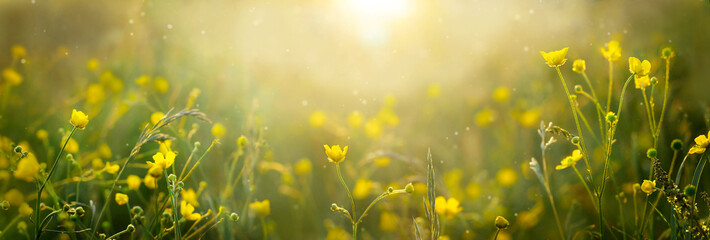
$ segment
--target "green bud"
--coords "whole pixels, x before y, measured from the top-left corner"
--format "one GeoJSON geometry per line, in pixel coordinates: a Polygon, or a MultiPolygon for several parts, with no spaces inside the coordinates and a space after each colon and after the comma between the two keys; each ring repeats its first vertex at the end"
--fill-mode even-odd
{"type": "Polygon", "coordinates": [[[674,56],[674,52],[673,51],[670,47],[667,47],[662,49],[662,57],[665,58],[669,58],[674,56]]]}
{"type": "Polygon", "coordinates": [[[168,181],[173,182],[177,180],[177,176],[174,174],[170,174],[168,177],[168,181]]]}
{"type": "Polygon", "coordinates": [[[4,201],[0,202],[0,208],[2,208],[4,210],[8,210],[10,206],[10,203],[6,200],[2,200],[4,201]]]}
{"type": "Polygon", "coordinates": [[[239,220],[239,215],[236,213],[232,213],[230,214],[230,218],[232,221],[236,221],[235,222],[239,220]]]}
{"type": "Polygon", "coordinates": [[[658,84],[658,79],[656,77],[652,77],[650,80],[650,83],[654,85],[658,84]]]}
{"type": "Polygon", "coordinates": [[[574,87],[574,91],[577,93],[581,93],[583,90],[581,85],[575,85],[574,87]]]}
{"type": "Polygon", "coordinates": [[[388,193],[392,193],[394,191],[393,187],[389,187],[387,190],[388,193]]]}
{"type": "Polygon", "coordinates": [[[647,157],[651,159],[653,159],[657,157],[657,150],[654,148],[649,148],[647,151],[647,157]]]}
{"type": "Polygon", "coordinates": [[[696,192],[696,187],[690,184],[684,188],[684,193],[685,195],[691,197],[689,196],[694,196],[696,192]]]}
{"type": "Polygon", "coordinates": [[[16,153],[21,153],[23,149],[22,147],[18,145],[18,146],[15,147],[14,150],[16,153]]]}
{"type": "Polygon", "coordinates": [[[509,225],[509,224],[508,220],[501,216],[497,216],[495,220],[495,226],[499,229],[504,229],[508,227],[509,225]]]}
{"type": "Polygon", "coordinates": [[[413,183],[409,183],[405,186],[405,190],[406,192],[411,194],[412,192],[413,194],[414,189],[413,185],[411,184],[413,183]]]}
{"type": "Polygon", "coordinates": [[[572,144],[577,145],[580,143],[580,138],[578,136],[574,136],[573,138],[572,136],[571,142],[572,144]]]}
{"type": "Polygon", "coordinates": [[[126,230],[132,233],[135,231],[135,226],[134,228],[133,224],[129,224],[126,228],[126,230]]]}
{"type": "Polygon", "coordinates": [[[183,188],[184,186],[184,182],[180,181],[177,183],[177,187],[179,188],[183,188]]]}
{"type": "Polygon", "coordinates": [[[671,143],[671,149],[673,149],[675,151],[680,151],[682,149],[683,145],[682,141],[679,139],[674,139],[671,143]]]}
{"type": "Polygon", "coordinates": [[[85,213],[85,209],[84,211],[83,207],[77,207],[75,210],[76,215],[79,217],[83,217],[85,213]]]}
{"type": "Polygon", "coordinates": [[[143,213],[143,209],[139,206],[134,206],[131,210],[131,212],[135,215],[139,215],[143,213]]]}

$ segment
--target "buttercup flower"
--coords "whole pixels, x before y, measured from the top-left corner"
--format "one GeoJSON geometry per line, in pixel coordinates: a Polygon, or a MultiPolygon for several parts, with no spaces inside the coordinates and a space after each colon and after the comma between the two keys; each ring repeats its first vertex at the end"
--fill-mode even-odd
{"type": "Polygon", "coordinates": [[[193,190],[195,189],[189,188],[191,189],[184,190],[181,192],[183,200],[184,201],[185,201],[191,205],[195,206],[199,206],[199,202],[197,201],[198,197],[197,193],[193,190]]]}
{"type": "Polygon", "coordinates": [[[120,193],[116,193],[115,198],[116,203],[119,205],[123,205],[127,203],[128,203],[129,199],[127,195],[125,194],[120,193]]]}
{"type": "Polygon", "coordinates": [[[565,63],[567,59],[565,58],[568,50],[568,48],[564,48],[560,50],[547,53],[543,51],[540,51],[542,57],[546,60],[546,64],[551,67],[557,67],[561,66],[565,63]]]}
{"type": "Polygon", "coordinates": [[[39,164],[35,156],[30,152],[27,157],[23,158],[17,163],[17,167],[13,174],[15,178],[26,181],[26,182],[30,182],[34,181],[36,174],[39,172],[40,168],[39,164]]]}
{"type": "Polygon", "coordinates": [[[194,213],[195,207],[185,201],[181,201],[181,207],[180,211],[181,213],[185,218],[186,219],[190,221],[195,221],[200,220],[202,216],[198,213],[194,213]]]}
{"type": "Polygon", "coordinates": [[[168,151],[165,155],[161,152],[156,153],[153,157],[153,162],[148,161],[147,164],[148,163],[150,167],[148,171],[149,174],[155,178],[159,178],[162,174],[164,169],[170,167],[174,163],[175,157],[176,156],[174,152],[170,151],[168,151]]]}
{"type": "Polygon", "coordinates": [[[226,134],[227,131],[224,125],[220,123],[215,123],[217,124],[214,124],[211,130],[212,135],[216,138],[223,138],[226,134]]]}
{"type": "Polygon", "coordinates": [[[5,80],[6,81],[11,85],[16,86],[21,84],[23,80],[23,77],[18,72],[11,68],[7,68],[3,71],[2,75],[5,80]]]}
{"type": "Polygon", "coordinates": [[[19,214],[24,217],[26,217],[30,216],[33,212],[33,208],[31,207],[26,203],[22,203],[19,208],[19,214]]]}
{"type": "Polygon", "coordinates": [[[346,146],[341,150],[340,146],[339,145],[335,145],[331,147],[327,146],[329,145],[324,145],[326,155],[328,156],[328,160],[333,163],[337,164],[345,159],[346,153],[347,155],[348,146],[346,146]]]}
{"type": "Polygon", "coordinates": [[[263,218],[269,215],[270,213],[270,203],[268,199],[266,200],[253,202],[249,204],[249,206],[250,210],[254,212],[258,217],[263,218]]]}
{"type": "Polygon", "coordinates": [[[631,73],[634,73],[639,76],[646,76],[649,74],[651,66],[650,62],[648,60],[644,60],[642,61],[637,58],[633,57],[629,57],[629,69],[631,73]]]}
{"type": "Polygon", "coordinates": [[[644,180],[642,184],[641,185],[641,190],[648,195],[652,194],[656,189],[655,190],[655,186],[656,184],[654,179],[654,181],[644,180]]]}
{"type": "Polygon", "coordinates": [[[89,121],[88,116],[81,111],[76,111],[78,110],[74,109],[73,108],[71,117],[70,122],[73,126],[79,129],[84,129],[86,125],[87,125],[89,121]]]}
{"type": "Polygon", "coordinates": [[[586,64],[585,60],[579,59],[578,59],[573,62],[573,71],[574,71],[581,74],[582,73],[586,70],[586,64]]]}
{"type": "MultiPolygon", "coordinates": [[[[697,137],[694,140],[696,144],[690,149],[688,154],[703,154],[710,143],[710,139],[705,135],[701,135],[697,137]]],[[[710,132],[708,132],[708,136],[710,136],[710,132]]]]}
{"type": "Polygon", "coordinates": [[[460,204],[458,200],[454,198],[449,198],[447,201],[446,198],[442,196],[440,196],[435,199],[435,204],[436,212],[440,215],[444,215],[448,218],[452,218],[454,216],[458,213],[462,211],[462,208],[458,205],[460,204]]]}
{"type": "Polygon", "coordinates": [[[132,190],[137,190],[139,189],[141,184],[141,178],[135,175],[129,175],[127,178],[127,184],[129,189],[132,190]]]}
{"type": "Polygon", "coordinates": [[[618,41],[613,40],[607,43],[608,46],[607,49],[601,48],[601,52],[604,57],[609,61],[616,61],[621,55],[621,49],[618,41]]]}
{"type": "Polygon", "coordinates": [[[560,165],[555,166],[556,170],[561,170],[576,165],[577,161],[579,161],[583,156],[580,150],[574,150],[571,156],[568,156],[563,159],[560,164],[560,165]]]}

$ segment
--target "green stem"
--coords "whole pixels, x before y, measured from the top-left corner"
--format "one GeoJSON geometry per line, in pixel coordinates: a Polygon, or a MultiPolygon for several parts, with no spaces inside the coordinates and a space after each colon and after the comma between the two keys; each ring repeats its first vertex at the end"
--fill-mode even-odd
{"type": "Polygon", "coordinates": [[[180,240],[181,238],[181,233],[180,229],[179,220],[177,200],[177,196],[175,196],[175,192],[174,190],[175,186],[174,182],[172,183],[168,180],[168,176],[166,170],[163,171],[166,180],[167,188],[171,198],[173,211],[173,216],[175,235],[175,239],[180,240]]]}
{"type": "Polygon", "coordinates": [[[263,239],[266,240],[268,236],[268,230],[267,230],[265,222],[264,217],[260,217],[260,221],[262,229],[263,235],[263,239]]]}
{"type": "MultiPolygon", "coordinates": [[[[661,113],[656,131],[656,136],[660,135],[661,127],[663,120],[666,108],[667,100],[668,97],[669,83],[670,85],[669,78],[670,58],[671,57],[667,58],[666,59],[666,74],[664,90],[664,96],[661,113]]],[[[657,146],[657,140],[654,144],[654,148],[658,147],[657,146]]]]}
{"type": "Polygon", "coordinates": [[[600,138],[604,139],[604,132],[603,128],[604,123],[602,120],[602,116],[604,112],[599,103],[598,100],[597,96],[591,82],[586,74],[586,72],[582,72],[583,77],[589,87],[592,94],[593,99],[592,100],[595,104],[596,105],[599,124],[600,132],[600,138]]]}
{"type": "Polygon", "coordinates": [[[647,116],[649,120],[649,126],[650,130],[653,140],[654,143],[656,143],[657,138],[655,134],[655,127],[653,121],[654,121],[651,113],[652,111],[652,109],[650,107],[650,102],[648,101],[646,93],[644,89],[641,90],[644,101],[644,105],[646,109],[647,113],[647,116]]]}

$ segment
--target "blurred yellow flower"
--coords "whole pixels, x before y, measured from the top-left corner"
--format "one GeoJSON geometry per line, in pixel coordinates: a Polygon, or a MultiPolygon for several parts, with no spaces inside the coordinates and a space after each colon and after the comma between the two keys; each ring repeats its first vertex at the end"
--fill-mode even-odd
{"type": "Polygon", "coordinates": [[[197,88],[193,88],[190,92],[188,98],[188,103],[186,104],[186,108],[192,108],[198,96],[201,94],[201,90],[197,88]]]}
{"type": "Polygon", "coordinates": [[[694,139],[695,143],[696,144],[692,147],[691,147],[688,154],[700,154],[705,152],[709,144],[710,146],[710,139],[708,139],[708,136],[710,136],[710,131],[709,131],[707,136],[705,135],[700,135],[694,139]]]}
{"type": "Polygon", "coordinates": [[[616,61],[621,55],[621,49],[618,41],[612,40],[613,41],[609,41],[607,45],[607,49],[601,48],[601,52],[604,57],[609,61],[616,61]]]}
{"type": "Polygon", "coordinates": [[[93,58],[90,58],[92,59],[88,60],[86,65],[88,70],[94,70],[98,69],[99,65],[99,61],[97,59],[93,58]]]}
{"type": "Polygon", "coordinates": [[[571,156],[568,156],[563,159],[560,164],[560,165],[555,166],[556,170],[561,170],[570,167],[575,166],[576,164],[583,156],[580,150],[574,150],[571,156]]]}
{"type": "Polygon", "coordinates": [[[354,111],[349,114],[347,119],[348,123],[348,125],[352,128],[359,128],[362,124],[364,120],[363,119],[363,115],[358,111],[354,111]]]}
{"type": "Polygon", "coordinates": [[[153,125],[156,125],[160,119],[162,119],[165,115],[164,113],[160,112],[153,112],[150,116],[150,120],[153,125]]]}
{"type": "Polygon", "coordinates": [[[651,84],[648,76],[635,76],[634,78],[635,88],[643,90],[651,84]]]}
{"type": "Polygon", "coordinates": [[[161,142],[160,141],[159,148],[159,152],[160,152],[167,156],[169,152],[172,152],[174,155],[174,153],[171,148],[171,145],[172,141],[170,140],[165,140],[161,142]]]}
{"type": "Polygon", "coordinates": [[[338,145],[334,145],[331,147],[327,146],[329,145],[324,145],[326,155],[327,155],[329,161],[333,163],[337,164],[345,159],[346,153],[347,155],[348,146],[346,146],[341,150],[340,146],[338,145]]]}
{"type": "Polygon", "coordinates": [[[304,176],[308,174],[312,171],[312,164],[310,160],[305,158],[302,158],[295,164],[294,169],[295,174],[299,176],[304,176]]]}
{"type": "Polygon", "coordinates": [[[476,113],[475,117],[475,121],[476,125],[482,128],[486,128],[487,127],[494,122],[495,118],[495,113],[491,110],[486,108],[476,113]]]}
{"type": "Polygon", "coordinates": [[[501,168],[496,175],[496,179],[499,185],[506,187],[510,187],[514,185],[517,180],[517,173],[511,168],[501,168]]]}
{"type": "Polygon", "coordinates": [[[112,152],[110,148],[106,143],[102,143],[99,147],[97,151],[102,158],[107,158],[107,159],[112,157],[112,152]]]}
{"type": "Polygon", "coordinates": [[[222,123],[215,123],[212,128],[211,131],[212,135],[216,138],[222,138],[226,135],[227,131],[225,127],[222,123]]]}
{"type": "Polygon", "coordinates": [[[382,212],[380,216],[380,222],[379,226],[380,230],[384,231],[385,232],[390,232],[396,230],[399,225],[398,224],[398,220],[399,220],[398,216],[389,212],[382,212]]]}
{"type": "Polygon", "coordinates": [[[573,63],[573,71],[574,71],[581,74],[582,73],[584,73],[586,69],[586,64],[585,60],[581,59],[576,59],[573,63]]]}
{"type": "Polygon", "coordinates": [[[49,135],[47,131],[43,129],[38,129],[36,133],[36,137],[40,140],[44,141],[48,139],[48,135],[49,135]]]}
{"type": "Polygon", "coordinates": [[[132,190],[139,190],[141,183],[141,178],[135,175],[129,175],[127,178],[127,184],[129,189],[132,190]]]}
{"type": "Polygon", "coordinates": [[[202,216],[198,213],[194,213],[195,207],[192,205],[183,200],[182,202],[181,200],[181,207],[180,211],[181,213],[185,218],[186,219],[190,221],[195,221],[200,220],[202,216]]]}
{"type": "Polygon", "coordinates": [[[560,50],[547,53],[543,51],[540,51],[542,57],[546,60],[546,64],[551,67],[557,67],[561,66],[565,63],[567,59],[565,58],[568,51],[567,47],[560,50]]]}
{"type": "Polygon", "coordinates": [[[652,194],[656,189],[655,190],[655,186],[656,184],[654,179],[654,181],[644,180],[642,184],[641,185],[641,190],[648,195],[652,194]]]}
{"type": "Polygon", "coordinates": [[[326,114],[322,111],[319,110],[317,111],[312,112],[309,118],[309,123],[312,127],[317,128],[322,127],[325,123],[327,119],[327,118],[326,114]]]}
{"type": "Polygon", "coordinates": [[[370,196],[371,192],[372,192],[373,182],[367,179],[361,178],[356,181],[355,186],[353,189],[353,197],[356,199],[363,199],[370,196]]]}
{"type": "Polygon", "coordinates": [[[534,127],[538,126],[540,122],[540,118],[541,114],[539,109],[531,109],[521,113],[518,119],[521,125],[525,127],[534,127]]]}
{"type": "Polygon", "coordinates": [[[155,90],[156,91],[160,93],[164,93],[168,92],[169,88],[169,84],[167,80],[161,77],[158,77],[154,79],[153,87],[155,90]]]}
{"type": "Polygon", "coordinates": [[[104,162],[99,158],[94,158],[91,162],[91,166],[93,170],[98,171],[103,170],[105,166],[104,162]]]}
{"type": "Polygon", "coordinates": [[[382,168],[386,167],[390,164],[391,158],[386,156],[382,156],[380,157],[376,157],[374,160],[374,164],[379,167],[382,168]]]}
{"type": "Polygon", "coordinates": [[[650,73],[651,63],[647,60],[643,60],[643,62],[637,58],[633,57],[629,57],[629,68],[630,72],[635,74],[638,76],[646,76],[650,73]]]}
{"type": "Polygon", "coordinates": [[[25,48],[23,46],[19,45],[13,45],[11,48],[11,55],[12,55],[14,59],[19,59],[24,58],[27,52],[25,48]]]}
{"type": "Polygon", "coordinates": [[[9,190],[4,194],[4,200],[7,200],[10,204],[12,206],[19,206],[23,203],[25,202],[25,197],[23,193],[19,190],[14,188],[9,190]]]}
{"type": "Polygon", "coordinates": [[[26,203],[22,203],[20,206],[18,211],[21,216],[26,217],[30,216],[33,212],[33,208],[29,206],[30,205],[26,203]]]}
{"type": "Polygon", "coordinates": [[[127,204],[129,200],[128,195],[120,193],[116,193],[115,196],[115,200],[118,205],[122,205],[127,204]]]}
{"type": "Polygon", "coordinates": [[[175,153],[171,151],[164,155],[162,152],[158,152],[152,157],[155,162],[146,161],[150,167],[148,171],[150,175],[156,178],[160,178],[162,174],[164,169],[169,168],[174,162],[176,156],[175,153]]]}
{"type": "Polygon", "coordinates": [[[503,103],[508,101],[510,97],[510,90],[506,87],[502,86],[495,89],[492,94],[493,99],[497,102],[503,103]]]}
{"type": "Polygon", "coordinates": [[[23,77],[18,72],[11,68],[8,68],[4,69],[2,74],[5,81],[9,83],[11,85],[16,86],[21,84],[23,80],[23,77]]]}
{"type": "Polygon", "coordinates": [[[146,86],[150,83],[151,79],[151,77],[147,75],[143,75],[135,79],[135,83],[140,86],[146,86]]]}
{"type": "Polygon", "coordinates": [[[66,151],[69,153],[75,154],[76,153],[79,151],[79,145],[77,141],[75,139],[71,138],[70,138],[67,143],[65,148],[65,152],[66,151]]]}
{"type": "Polygon", "coordinates": [[[418,182],[413,184],[414,189],[414,193],[416,194],[423,195],[427,193],[427,184],[418,182]]]}
{"type": "Polygon", "coordinates": [[[106,164],[104,168],[105,171],[110,174],[114,174],[117,173],[120,168],[121,167],[116,164],[111,164],[110,162],[106,162],[106,164]]]}
{"type": "Polygon", "coordinates": [[[466,187],[465,190],[467,197],[472,200],[475,200],[479,198],[482,192],[481,187],[478,183],[474,182],[470,182],[466,187]]]}
{"type": "Polygon", "coordinates": [[[186,190],[182,190],[182,192],[181,192],[183,200],[190,204],[194,206],[199,206],[198,197],[197,193],[191,188],[190,188],[186,190]]]}
{"type": "Polygon", "coordinates": [[[148,174],[144,177],[143,182],[143,183],[147,188],[152,189],[156,189],[157,187],[157,179],[156,179],[149,174],[148,174]]]}
{"type": "Polygon", "coordinates": [[[443,215],[447,217],[447,218],[451,218],[463,210],[462,209],[459,205],[461,205],[460,204],[458,200],[454,198],[449,198],[448,201],[445,197],[441,196],[437,196],[435,200],[435,205],[436,211],[439,215],[443,215]]]}
{"type": "Polygon", "coordinates": [[[72,114],[70,119],[70,123],[75,127],[79,129],[84,129],[86,125],[87,125],[89,121],[88,116],[81,111],[77,111],[76,109],[72,109],[72,114]]]}
{"type": "Polygon", "coordinates": [[[388,94],[384,97],[383,104],[384,102],[384,107],[389,108],[393,107],[395,106],[397,102],[397,98],[393,95],[392,94],[388,94]]]}
{"type": "Polygon", "coordinates": [[[92,104],[97,104],[101,102],[105,99],[106,95],[105,91],[102,85],[94,83],[95,84],[91,84],[87,87],[86,94],[86,99],[87,103],[92,104]]]}
{"type": "Polygon", "coordinates": [[[18,179],[23,180],[27,182],[33,182],[40,169],[39,163],[33,153],[29,153],[27,157],[23,158],[17,163],[17,167],[13,174],[14,177],[18,179]]]}
{"type": "Polygon", "coordinates": [[[256,201],[249,204],[249,206],[250,210],[258,216],[258,217],[263,218],[269,215],[270,215],[270,202],[267,198],[267,200],[260,201],[256,201]]]}
{"type": "Polygon", "coordinates": [[[372,139],[377,139],[382,135],[383,131],[383,127],[381,123],[375,119],[373,118],[366,121],[364,127],[364,131],[366,136],[372,139]]]}
{"type": "Polygon", "coordinates": [[[388,108],[384,108],[380,110],[378,114],[377,119],[386,124],[391,126],[395,126],[399,124],[399,118],[395,112],[392,109],[388,108]]]}
{"type": "Polygon", "coordinates": [[[441,89],[440,85],[436,84],[432,84],[427,87],[427,97],[432,99],[436,98],[440,95],[441,89]]]}

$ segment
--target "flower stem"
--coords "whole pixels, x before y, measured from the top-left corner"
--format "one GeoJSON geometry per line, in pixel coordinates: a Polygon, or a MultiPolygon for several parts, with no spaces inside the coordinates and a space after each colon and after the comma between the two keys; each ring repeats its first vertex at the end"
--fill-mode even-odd
{"type": "Polygon", "coordinates": [[[336,168],[339,179],[346,190],[351,203],[352,210],[351,211],[351,222],[353,225],[353,240],[356,240],[358,222],[355,221],[356,217],[354,199],[348,187],[343,178],[340,170],[339,163],[336,163],[336,168]]]}

